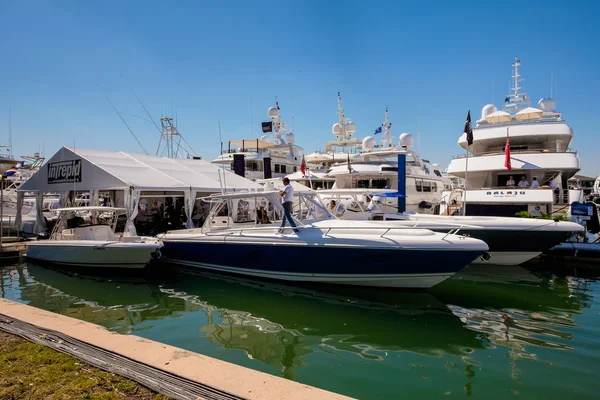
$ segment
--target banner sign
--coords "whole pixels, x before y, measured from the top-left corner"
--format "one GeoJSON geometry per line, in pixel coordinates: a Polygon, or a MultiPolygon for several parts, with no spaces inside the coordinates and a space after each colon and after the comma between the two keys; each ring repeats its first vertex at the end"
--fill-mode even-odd
{"type": "Polygon", "coordinates": [[[81,158],[76,160],[73,160],[49,163],[47,165],[47,183],[50,184],[75,183],[80,183],[82,175],[81,164],[81,158]]]}

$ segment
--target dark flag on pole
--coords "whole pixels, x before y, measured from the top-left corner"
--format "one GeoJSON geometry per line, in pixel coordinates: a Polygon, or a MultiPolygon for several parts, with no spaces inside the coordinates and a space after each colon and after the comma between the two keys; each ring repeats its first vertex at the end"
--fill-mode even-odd
{"type": "Polygon", "coordinates": [[[269,122],[262,122],[262,129],[263,133],[265,133],[272,132],[272,128],[273,122],[271,121],[269,122]]]}
{"type": "Polygon", "coordinates": [[[473,144],[473,133],[471,125],[470,109],[468,113],[464,128],[464,132],[466,135],[467,143],[469,147],[473,144]]]}

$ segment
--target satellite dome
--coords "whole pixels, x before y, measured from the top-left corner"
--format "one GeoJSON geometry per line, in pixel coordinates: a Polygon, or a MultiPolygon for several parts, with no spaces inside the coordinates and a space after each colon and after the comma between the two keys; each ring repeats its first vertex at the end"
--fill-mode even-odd
{"type": "Polygon", "coordinates": [[[269,118],[273,119],[278,117],[279,115],[279,109],[276,107],[270,107],[268,110],[268,114],[269,118]]]}
{"type": "Polygon", "coordinates": [[[404,148],[408,149],[412,147],[414,143],[414,138],[412,134],[410,133],[402,133],[399,138],[399,144],[404,148]]]}
{"type": "Polygon", "coordinates": [[[376,146],[376,139],[372,136],[368,136],[364,138],[362,142],[362,148],[367,151],[369,151],[375,148],[376,146]]]}
{"type": "Polygon", "coordinates": [[[287,145],[288,144],[293,144],[295,140],[295,137],[293,133],[289,132],[290,133],[285,134],[284,139],[287,145]]]}
{"type": "Polygon", "coordinates": [[[482,113],[481,119],[484,119],[489,115],[497,111],[497,107],[495,105],[491,104],[486,104],[482,109],[481,115],[482,113]]]}
{"type": "Polygon", "coordinates": [[[341,135],[343,130],[342,125],[339,123],[335,123],[332,127],[332,133],[337,136],[341,135]]]}
{"type": "Polygon", "coordinates": [[[265,135],[264,135],[260,137],[260,141],[268,142],[270,143],[271,141],[269,136],[265,135]]]}
{"type": "Polygon", "coordinates": [[[556,112],[555,107],[555,101],[551,98],[542,98],[538,103],[539,108],[543,111],[546,112],[556,112]]]}
{"type": "Polygon", "coordinates": [[[356,132],[356,125],[350,120],[348,120],[345,125],[345,131],[350,134],[356,132]]]}

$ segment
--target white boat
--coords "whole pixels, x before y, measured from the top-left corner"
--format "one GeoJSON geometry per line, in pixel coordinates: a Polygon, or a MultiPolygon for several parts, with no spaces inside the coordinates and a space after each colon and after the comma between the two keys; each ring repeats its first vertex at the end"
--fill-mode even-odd
{"type": "Polygon", "coordinates": [[[63,266],[77,267],[128,269],[142,269],[154,258],[160,257],[160,250],[162,243],[157,238],[134,236],[128,236],[115,233],[118,215],[126,213],[124,209],[108,207],[73,207],[56,209],[60,216],[48,239],[41,240],[41,235],[37,241],[33,241],[28,244],[26,257],[33,260],[47,262],[63,266]]]}
{"type": "Polygon", "coordinates": [[[263,133],[271,133],[255,139],[245,139],[228,142],[227,149],[218,157],[210,162],[213,164],[223,166],[228,170],[252,180],[276,178],[281,178],[299,170],[302,160],[303,148],[294,144],[295,139],[294,134],[281,119],[279,103],[277,101],[275,106],[268,109],[269,122],[263,123],[263,133]]]}
{"type": "Polygon", "coordinates": [[[406,212],[402,213],[385,211],[390,207],[381,208],[381,204],[387,203],[383,199],[387,197],[393,198],[398,193],[394,191],[336,190],[319,191],[319,195],[330,200],[330,211],[341,219],[381,221],[389,225],[428,229],[438,232],[447,232],[451,231],[485,241],[489,247],[489,257],[476,259],[473,263],[487,263],[499,265],[518,265],[536,257],[566,240],[576,232],[583,232],[584,228],[579,224],[572,222],[547,220],[531,218],[474,216],[447,216],[420,214],[406,212]]]}
{"type": "MultiPolygon", "coordinates": [[[[461,200],[466,202],[466,215],[514,216],[516,212],[525,211],[535,215],[557,212],[575,201],[584,202],[583,190],[579,188],[569,188],[568,180],[580,170],[580,162],[576,151],[569,147],[573,139],[573,131],[555,107],[555,101],[551,98],[543,98],[538,103],[538,108],[531,107],[529,95],[521,88],[520,61],[515,58],[512,91],[504,100],[504,111],[499,111],[493,103],[483,107],[481,117],[473,128],[473,143],[469,148],[471,153],[467,158],[465,153],[456,157],[449,163],[447,173],[466,180],[461,200]],[[519,183],[523,175],[530,186],[535,178],[539,184],[539,188],[522,187],[519,183]],[[508,185],[511,175],[515,184],[508,185]],[[506,163],[507,155],[511,164],[506,163]]],[[[464,132],[457,142],[463,149],[467,149],[467,138],[464,132]]]]}
{"type": "Polygon", "coordinates": [[[312,282],[381,287],[428,288],[441,282],[484,254],[489,247],[481,240],[450,234],[442,234],[423,229],[410,229],[380,222],[339,220],[330,214],[313,192],[295,193],[294,217],[298,226],[296,234],[288,225],[283,234],[278,234],[279,222],[283,210],[277,190],[228,195],[214,195],[204,199],[211,204],[209,215],[203,228],[167,232],[161,239],[164,243],[163,254],[166,261],[185,267],[271,279],[300,282],[312,282]]]}
{"type": "MultiPolygon", "coordinates": [[[[325,153],[314,153],[306,156],[306,162],[309,167],[305,176],[299,173],[288,175],[289,179],[314,189],[326,188],[337,189],[398,189],[398,154],[404,154],[406,161],[406,210],[420,213],[439,214],[441,210],[443,193],[453,188],[450,180],[442,176],[439,166],[421,158],[418,154],[411,150],[414,141],[411,133],[401,133],[396,146],[391,133],[391,125],[386,108],[384,123],[375,131],[381,134],[381,143],[377,144],[376,136],[367,136],[361,141],[352,137],[356,130],[355,123],[346,119],[341,103],[341,98],[338,92],[338,112],[339,122],[333,125],[332,132],[338,139],[327,143],[325,153]],[[325,181],[334,179],[334,184],[325,181]],[[343,151],[335,151],[339,147],[343,151]]],[[[393,201],[390,205],[392,209],[396,209],[396,205],[393,201]]]]}

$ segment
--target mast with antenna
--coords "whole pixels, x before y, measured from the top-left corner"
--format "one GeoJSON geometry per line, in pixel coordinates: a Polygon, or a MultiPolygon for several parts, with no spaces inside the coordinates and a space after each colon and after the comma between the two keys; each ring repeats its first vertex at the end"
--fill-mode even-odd
{"type": "Polygon", "coordinates": [[[382,145],[384,148],[391,147],[393,143],[393,138],[390,132],[392,124],[389,121],[389,116],[388,107],[386,104],[385,115],[385,119],[382,125],[383,130],[382,137],[382,145]]]}
{"type": "Polygon", "coordinates": [[[504,106],[504,111],[514,114],[523,109],[530,106],[530,101],[528,93],[519,91],[523,88],[519,84],[524,80],[519,73],[520,61],[518,57],[515,57],[515,61],[513,65],[514,69],[514,74],[512,75],[513,81],[513,86],[510,90],[514,93],[509,93],[505,99],[504,106]]]}

